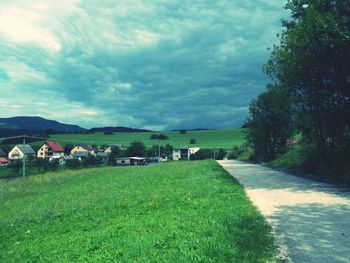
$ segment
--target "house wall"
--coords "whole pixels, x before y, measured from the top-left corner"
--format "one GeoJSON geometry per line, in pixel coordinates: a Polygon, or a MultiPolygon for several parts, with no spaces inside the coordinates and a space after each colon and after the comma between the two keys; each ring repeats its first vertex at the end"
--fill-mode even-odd
{"type": "Polygon", "coordinates": [[[23,159],[24,154],[23,153],[16,145],[10,152],[9,151],[8,158],[11,160],[18,160],[23,159]]]}
{"type": "Polygon", "coordinates": [[[46,144],[45,144],[38,150],[37,155],[37,157],[40,158],[45,158],[47,154],[48,148],[46,144]]]}
{"type": "Polygon", "coordinates": [[[125,159],[127,160],[116,160],[116,164],[119,165],[130,165],[131,164],[130,159],[125,159]]]}
{"type": "Polygon", "coordinates": [[[180,160],[181,158],[181,151],[179,150],[173,150],[173,160],[176,161],[180,160]]]}
{"type": "Polygon", "coordinates": [[[49,156],[49,148],[47,144],[45,144],[38,150],[37,155],[37,157],[40,158],[45,158],[53,156],[54,157],[62,157],[64,156],[64,152],[52,152],[52,155],[49,156]]]}
{"type": "Polygon", "coordinates": [[[72,156],[75,152],[89,152],[90,154],[94,154],[94,151],[90,151],[90,152],[84,148],[80,146],[75,146],[71,151],[72,156]]]}

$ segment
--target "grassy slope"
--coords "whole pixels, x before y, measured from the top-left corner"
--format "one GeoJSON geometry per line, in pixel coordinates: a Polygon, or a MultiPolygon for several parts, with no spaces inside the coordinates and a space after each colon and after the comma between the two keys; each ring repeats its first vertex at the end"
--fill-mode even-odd
{"type": "Polygon", "coordinates": [[[66,171],[60,174],[47,174],[28,178],[24,181],[19,179],[8,181],[0,180],[0,262],[162,262],[266,262],[273,261],[273,242],[269,234],[269,227],[265,225],[264,220],[245,195],[243,188],[218,165],[213,160],[200,162],[178,162],[149,167],[106,168],[74,171],[66,171]]]}
{"type": "MultiPolygon", "coordinates": [[[[219,148],[232,149],[233,146],[242,144],[244,139],[244,129],[227,129],[225,130],[215,130],[193,131],[189,131],[185,134],[181,134],[178,132],[160,132],[163,134],[167,135],[169,139],[161,142],[164,145],[168,143],[176,147],[189,146],[189,142],[191,138],[195,138],[198,144],[190,146],[198,146],[205,148],[219,148]]],[[[58,141],[63,140],[68,140],[66,141],[61,141],[62,144],[73,143],[84,142],[92,144],[94,143],[98,144],[119,143],[124,145],[128,145],[134,141],[143,141],[147,147],[158,144],[158,140],[149,140],[152,133],[115,133],[112,135],[106,135],[103,133],[96,133],[94,134],[67,134],[51,135],[51,138],[58,141]]]]}

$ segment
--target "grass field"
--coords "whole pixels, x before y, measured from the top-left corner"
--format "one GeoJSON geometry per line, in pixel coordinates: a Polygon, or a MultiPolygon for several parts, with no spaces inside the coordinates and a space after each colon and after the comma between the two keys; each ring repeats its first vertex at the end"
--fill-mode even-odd
{"type": "MultiPolygon", "coordinates": [[[[170,144],[175,147],[195,146],[199,146],[203,148],[217,148],[232,149],[232,147],[240,145],[244,142],[245,130],[243,129],[228,129],[224,130],[215,130],[189,131],[183,135],[178,132],[160,132],[166,135],[170,139],[161,141],[161,145],[170,144]],[[189,144],[190,139],[196,139],[196,144],[189,144]]],[[[92,143],[101,144],[122,144],[127,146],[134,141],[141,141],[148,147],[155,145],[158,145],[158,141],[149,139],[152,134],[157,134],[156,132],[134,133],[129,133],[119,132],[112,135],[105,135],[104,133],[86,134],[65,134],[51,135],[51,139],[59,141],[63,145],[70,143],[85,143],[94,144],[92,143]]]]}
{"type": "Polygon", "coordinates": [[[184,162],[170,163],[147,167],[99,168],[33,176],[26,179],[0,180],[0,262],[274,262],[274,248],[273,241],[269,234],[270,229],[248,199],[241,185],[230,176],[214,161],[203,161],[199,162],[184,162]]]}

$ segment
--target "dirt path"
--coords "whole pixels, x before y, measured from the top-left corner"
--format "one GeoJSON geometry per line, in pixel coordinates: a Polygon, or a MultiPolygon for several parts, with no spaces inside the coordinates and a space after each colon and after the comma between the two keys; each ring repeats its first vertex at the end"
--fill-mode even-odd
{"type": "Polygon", "coordinates": [[[281,256],[292,262],[315,262],[319,263],[324,262],[330,263],[339,262],[350,262],[350,192],[332,185],[318,182],[298,177],[274,170],[263,166],[229,160],[230,161],[218,161],[222,166],[244,186],[248,195],[273,228],[277,241],[280,247],[281,256]]]}

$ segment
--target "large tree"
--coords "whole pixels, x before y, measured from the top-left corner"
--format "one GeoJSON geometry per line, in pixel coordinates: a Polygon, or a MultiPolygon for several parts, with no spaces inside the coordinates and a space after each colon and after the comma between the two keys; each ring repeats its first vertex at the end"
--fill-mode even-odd
{"type": "Polygon", "coordinates": [[[350,0],[294,0],[287,3],[286,8],[291,11],[291,20],[282,22],[284,29],[281,37],[280,44],[274,47],[271,57],[265,67],[266,73],[271,76],[274,83],[283,86],[287,87],[292,97],[294,107],[297,112],[299,127],[305,137],[314,141],[318,148],[321,163],[327,161],[333,152],[345,145],[349,146],[350,131],[350,0]]]}
{"type": "Polygon", "coordinates": [[[256,158],[260,160],[267,161],[274,159],[278,153],[282,153],[285,149],[286,142],[291,133],[291,122],[292,116],[291,111],[290,100],[287,89],[277,86],[268,85],[267,91],[263,92],[254,100],[252,102],[249,109],[251,118],[247,121],[246,126],[249,128],[247,137],[248,141],[255,150],[256,158]]]}

